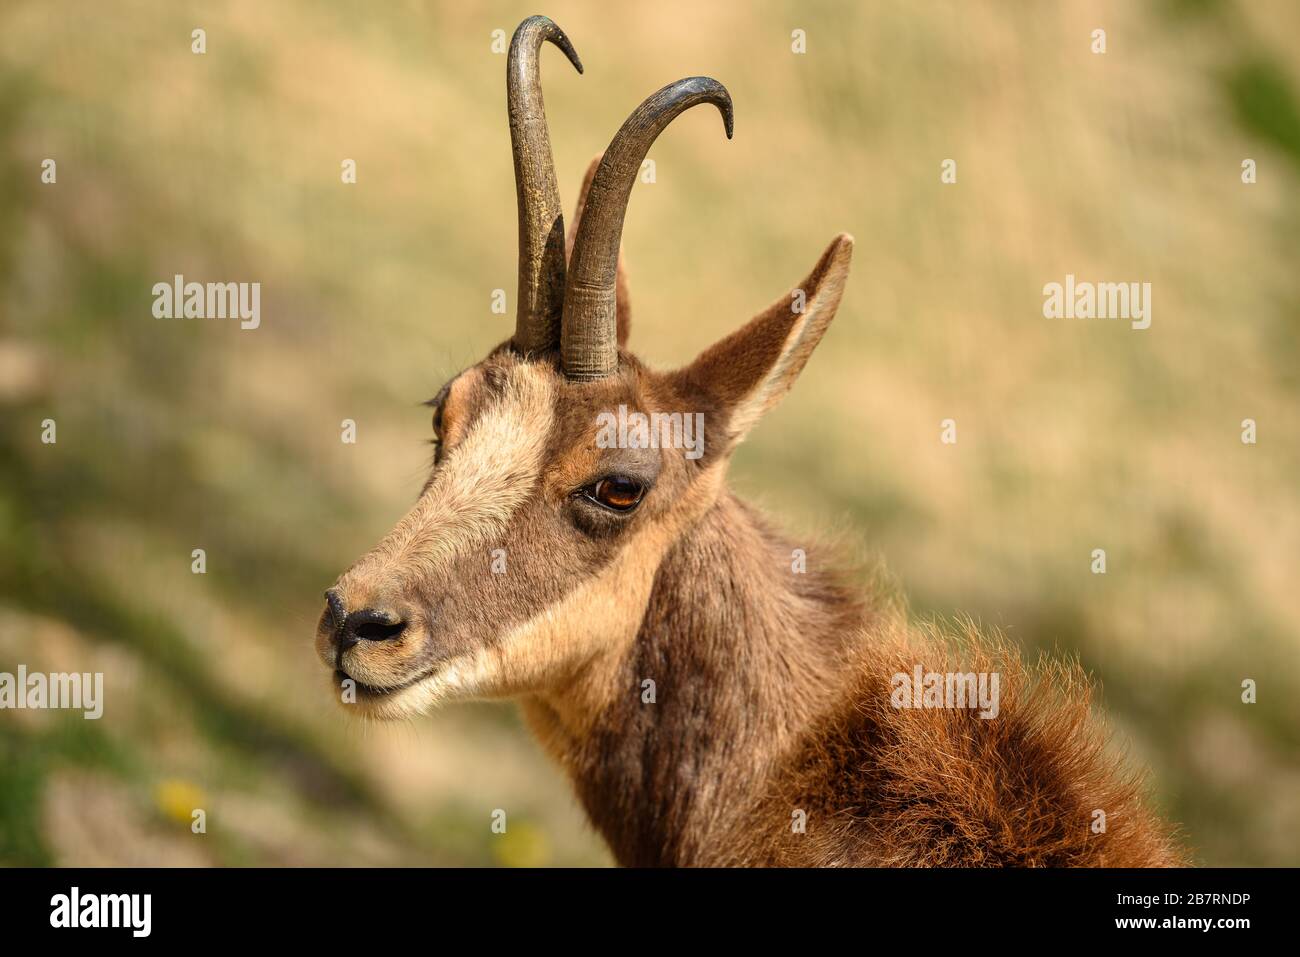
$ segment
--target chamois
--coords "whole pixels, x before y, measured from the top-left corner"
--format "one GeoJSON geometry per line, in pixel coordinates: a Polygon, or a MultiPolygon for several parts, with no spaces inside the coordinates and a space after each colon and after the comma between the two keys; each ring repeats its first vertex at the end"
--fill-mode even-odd
{"type": "Polygon", "coordinates": [[[631,314],[620,245],[627,200],[649,146],[677,115],[701,103],[715,106],[730,138],[734,116],[729,92],[716,80],[695,76],[665,86],[638,106],[586,173],[572,230],[565,234],[539,79],[540,50],[550,41],[582,72],[581,60],[564,32],[546,17],[530,17],[515,32],[507,59],[507,94],[519,222],[518,308],[514,336],[450,381],[431,402],[436,446],[430,476],[410,512],[327,591],[315,647],[354,712],[381,718],[409,717],[456,698],[516,698],[539,741],[567,773],[590,819],[623,865],[1155,866],[1185,862],[1173,829],[1146,807],[1141,780],[1107,751],[1107,733],[1090,712],[1090,688],[1077,663],[1024,666],[1012,645],[970,630],[954,636],[910,624],[904,610],[853,585],[837,559],[815,548],[804,557],[724,484],[728,461],[746,433],[788,391],[837,312],[854,243],[846,233],[834,239],[802,283],[682,369],[654,372],[625,349],[631,314]],[[618,415],[702,415],[704,442],[694,457],[631,426],[619,441],[598,441],[600,422],[618,415]]]}

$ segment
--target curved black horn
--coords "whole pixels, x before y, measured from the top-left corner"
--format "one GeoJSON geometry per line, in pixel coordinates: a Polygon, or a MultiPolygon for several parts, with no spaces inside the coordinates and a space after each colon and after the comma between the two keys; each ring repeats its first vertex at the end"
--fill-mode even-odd
{"type": "Polygon", "coordinates": [[[628,118],[609,145],[592,182],[571,255],[569,275],[564,292],[561,350],[563,370],[570,379],[589,380],[605,377],[617,369],[616,288],[618,255],[627,203],[640,166],[655,139],[682,112],[701,103],[713,103],[721,113],[728,139],[733,135],[733,107],[728,91],[718,81],[705,77],[690,77],[666,86],[645,100],[628,118]]]}
{"type": "Polygon", "coordinates": [[[565,241],[562,215],[539,78],[540,48],[547,40],[561,49],[580,74],[584,71],[579,57],[565,33],[549,18],[535,15],[523,21],[513,35],[507,61],[507,98],[517,196],[519,241],[517,318],[514,345],[522,353],[542,352],[558,346],[565,280],[565,241]]]}

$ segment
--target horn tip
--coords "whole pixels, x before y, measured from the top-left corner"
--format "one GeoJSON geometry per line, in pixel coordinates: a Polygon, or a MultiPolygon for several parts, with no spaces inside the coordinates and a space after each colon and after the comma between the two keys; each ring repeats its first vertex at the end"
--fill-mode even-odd
{"type": "Polygon", "coordinates": [[[553,30],[549,38],[555,45],[559,47],[580,75],[584,74],[584,68],[580,58],[575,48],[565,32],[554,22],[547,19],[546,21],[553,30]]]}
{"type": "Polygon", "coordinates": [[[553,41],[564,53],[574,67],[577,73],[581,75],[584,73],[584,67],[576,50],[563,30],[556,26],[553,41]]]}
{"type": "Polygon", "coordinates": [[[722,115],[726,137],[730,140],[734,135],[734,111],[733,102],[729,92],[723,84],[710,77],[698,77],[690,81],[706,94],[706,98],[715,104],[722,115]]]}
{"type": "Polygon", "coordinates": [[[576,50],[562,28],[548,17],[541,15],[533,15],[523,20],[516,29],[511,46],[528,34],[536,45],[549,41],[559,47],[580,75],[584,73],[584,68],[576,50]]]}

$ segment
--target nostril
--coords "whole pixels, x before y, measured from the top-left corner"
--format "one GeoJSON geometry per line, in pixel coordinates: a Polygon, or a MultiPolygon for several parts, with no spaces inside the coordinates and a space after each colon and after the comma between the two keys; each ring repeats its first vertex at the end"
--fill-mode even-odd
{"type": "Polygon", "coordinates": [[[354,628],[353,633],[358,639],[373,641],[379,641],[395,639],[400,636],[405,629],[407,623],[399,621],[389,624],[376,621],[362,623],[354,628]]]}
{"type": "Polygon", "coordinates": [[[343,641],[349,645],[361,640],[372,641],[383,641],[396,639],[403,633],[407,623],[389,614],[372,609],[362,609],[348,615],[341,632],[343,641]]]}

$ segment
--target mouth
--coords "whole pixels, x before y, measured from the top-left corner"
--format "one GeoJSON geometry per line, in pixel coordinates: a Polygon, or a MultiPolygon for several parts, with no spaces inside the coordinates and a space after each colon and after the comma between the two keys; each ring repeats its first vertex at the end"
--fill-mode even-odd
{"type": "Polygon", "coordinates": [[[395,685],[382,687],[367,684],[353,677],[343,670],[336,668],[334,674],[336,683],[340,685],[346,681],[351,681],[359,695],[369,699],[381,699],[393,696],[419,683],[432,675],[436,669],[432,669],[418,674],[405,681],[395,685]]]}

